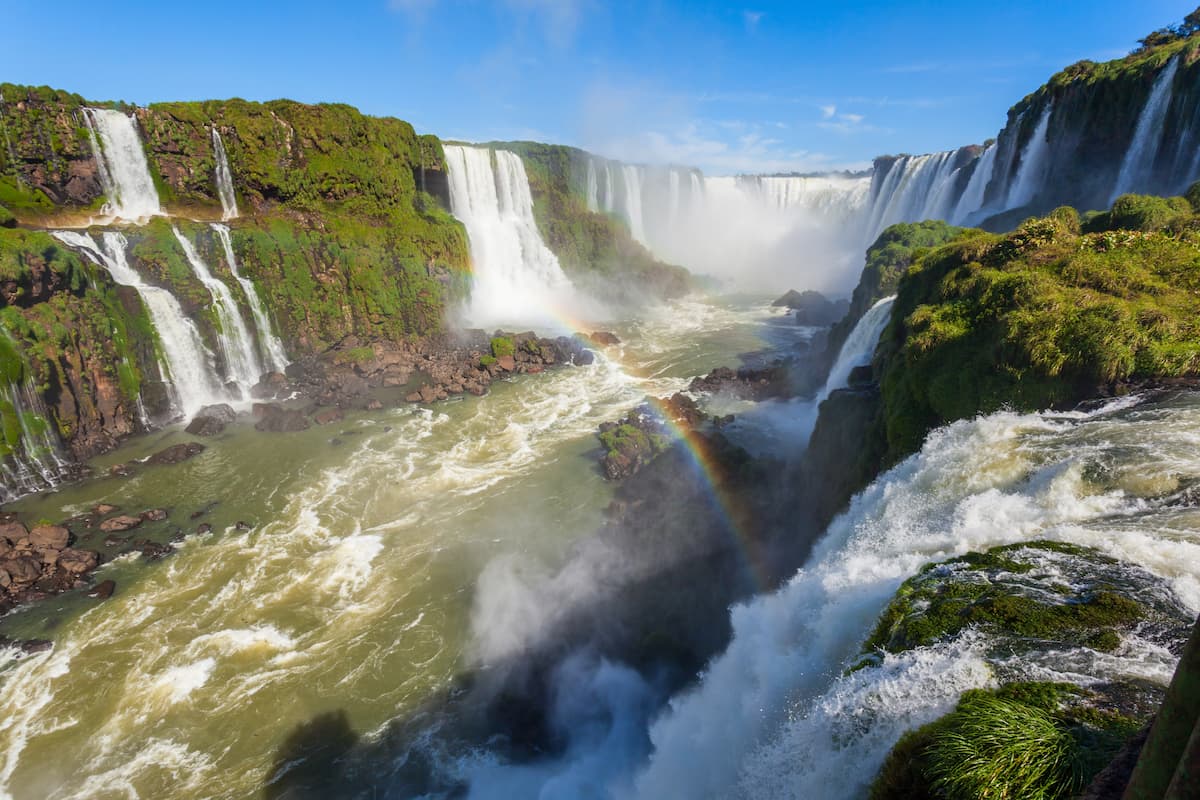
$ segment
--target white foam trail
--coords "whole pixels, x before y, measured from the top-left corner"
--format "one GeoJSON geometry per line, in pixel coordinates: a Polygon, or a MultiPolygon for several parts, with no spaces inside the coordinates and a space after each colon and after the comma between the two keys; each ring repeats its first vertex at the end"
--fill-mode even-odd
{"type": "Polygon", "coordinates": [[[1164,122],[1172,97],[1173,83],[1181,57],[1173,56],[1156,79],[1138,120],[1133,138],[1124,158],[1110,199],[1110,203],[1123,194],[1147,187],[1153,175],[1155,161],[1162,143],[1164,122]]]}
{"type": "Polygon", "coordinates": [[[955,224],[964,224],[974,215],[983,209],[986,191],[994,172],[998,145],[994,142],[981,154],[968,182],[950,219],[955,224]]]}
{"type": "Polygon", "coordinates": [[[219,198],[223,209],[222,220],[226,221],[236,218],[239,214],[235,192],[233,186],[232,175],[221,136],[215,124],[211,129],[211,135],[216,164],[215,169],[215,177],[219,198]]]}
{"type": "MultiPolygon", "coordinates": [[[[9,502],[27,494],[57,487],[69,473],[70,463],[63,455],[61,443],[53,429],[53,424],[40,394],[33,384],[32,377],[27,376],[23,383],[0,383],[0,412],[4,414],[5,436],[15,431],[7,428],[13,421],[20,435],[17,441],[7,443],[13,448],[7,456],[0,456],[0,501],[9,502]]],[[[7,335],[1,328],[0,335],[7,335]]]]}
{"type": "Polygon", "coordinates": [[[870,364],[881,336],[891,319],[891,312],[895,299],[894,295],[879,300],[862,316],[842,346],[825,384],[817,396],[818,404],[832,392],[847,386],[849,377],[854,368],[870,364]]]}
{"type": "Polygon", "coordinates": [[[180,231],[177,226],[172,226],[172,230],[196,276],[211,294],[219,322],[218,341],[224,355],[227,372],[226,381],[237,384],[243,399],[249,399],[250,390],[261,378],[264,371],[255,351],[254,342],[242,316],[241,310],[227,285],[213,275],[192,244],[180,231]]]}
{"type": "Polygon", "coordinates": [[[598,190],[598,180],[594,160],[589,158],[587,164],[586,189],[588,210],[594,212],[599,211],[598,190]]]}
{"type": "Polygon", "coordinates": [[[264,305],[251,280],[240,274],[228,226],[214,223],[212,226],[221,242],[228,267],[243,290],[255,321],[257,337],[262,353],[263,362],[269,365],[275,372],[283,372],[290,362],[280,339],[274,333],[264,305]]]}
{"type": "Polygon", "coordinates": [[[84,108],[83,114],[91,135],[93,154],[97,161],[99,175],[107,200],[103,212],[124,219],[139,220],[161,214],[161,206],[138,131],[135,117],[110,109],[84,108]]]}

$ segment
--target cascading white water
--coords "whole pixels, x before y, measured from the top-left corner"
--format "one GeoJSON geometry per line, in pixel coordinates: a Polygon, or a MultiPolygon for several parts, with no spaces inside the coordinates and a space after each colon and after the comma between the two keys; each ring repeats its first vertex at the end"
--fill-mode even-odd
{"type": "Polygon", "coordinates": [[[983,209],[987,187],[992,178],[998,149],[997,143],[992,143],[981,154],[950,219],[955,224],[963,224],[973,215],[983,209]]]}
{"type": "Polygon", "coordinates": [[[1044,177],[1049,166],[1048,159],[1050,150],[1047,135],[1054,105],[1048,102],[1022,154],[1016,177],[1012,185],[1005,205],[1007,209],[1016,209],[1026,206],[1031,202],[1042,187],[1044,177]]]}
{"type": "Polygon", "coordinates": [[[1181,58],[1175,55],[1167,64],[1156,79],[1151,92],[1139,117],[1133,138],[1124,158],[1109,202],[1126,193],[1146,189],[1153,174],[1154,164],[1162,142],[1164,122],[1171,100],[1174,80],[1181,58]]]}
{"type": "Polygon", "coordinates": [[[102,237],[103,245],[98,244],[89,234],[72,231],[57,231],[52,234],[65,244],[83,252],[109,271],[116,283],[134,288],[142,299],[157,335],[160,355],[160,371],[169,388],[173,405],[177,411],[189,417],[205,405],[231,399],[216,375],[213,355],[205,345],[197,327],[185,314],[177,299],[167,290],[147,284],[127,262],[127,239],[119,232],[105,232],[102,237]]]}
{"type": "Polygon", "coordinates": [[[847,386],[849,377],[854,368],[870,364],[882,333],[890,321],[892,307],[895,300],[895,295],[878,300],[859,320],[844,343],[822,389],[818,394],[816,399],[817,405],[832,392],[847,386]]]}
{"type": "Polygon", "coordinates": [[[273,331],[264,305],[252,281],[240,274],[228,226],[214,223],[212,227],[221,243],[229,270],[242,288],[255,321],[257,337],[260,347],[263,363],[268,364],[273,371],[283,372],[290,362],[280,339],[273,331]]]}
{"type": "Polygon", "coordinates": [[[222,219],[227,221],[235,218],[239,215],[236,196],[233,186],[232,175],[228,162],[226,151],[220,133],[215,125],[210,129],[216,164],[215,171],[215,179],[219,197],[223,210],[222,219]]]}
{"type": "Polygon", "coordinates": [[[567,307],[577,301],[572,285],[563,272],[556,257],[543,243],[534,217],[528,181],[521,157],[507,151],[465,146],[446,146],[452,212],[467,228],[474,268],[474,281],[467,317],[475,325],[539,324],[560,327],[558,318],[567,307]]]}
{"type": "Polygon", "coordinates": [[[614,212],[615,208],[615,195],[613,174],[611,165],[606,162],[604,171],[605,175],[604,211],[610,214],[614,212]]]}
{"type": "Polygon", "coordinates": [[[865,241],[872,242],[887,227],[900,222],[912,222],[932,218],[943,218],[950,212],[948,207],[953,201],[953,188],[958,170],[953,165],[957,151],[945,151],[928,155],[900,157],[890,168],[879,190],[874,196],[865,241]]]}
{"type": "Polygon", "coordinates": [[[254,341],[241,314],[241,310],[228,286],[212,274],[191,243],[174,225],[172,230],[196,276],[208,290],[212,297],[220,326],[218,341],[224,355],[227,373],[226,382],[236,383],[244,400],[249,398],[249,391],[261,378],[264,372],[255,350],[254,341]]]}
{"type": "Polygon", "coordinates": [[[587,185],[586,189],[587,195],[587,206],[589,211],[594,212],[599,211],[598,188],[598,178],[595,166],[594,160],[589,157],[587,165],[587,185]]]}
{"type": "MultiPolygon", "coordinates": [[[[699,688],[675,699],[650,729],[654,755],[636,780],[636,797],[749,798],[821,797],[830,800],[861,797],[897,736],[946,712],[964,689],[987,685],[993,677],[984,660],[987,637],[972,631],[943,644],[885,658],[882,666],[844,673],[900,583],[927,562],[999,545],[1044,538],[1094,547],[1117,559],[1134,562],[1164,579],[1191,614],[1200,609],[1200,542],[1187,508],[1153,502],[1149,478],[1179,482],[1200,475],[1200,459],[1190,441],[1200,416],[1196,398],[1145,414],[1120,410],[1134,402],[1127,399],[1094,413],[1016,415],[1006,411],[934,431],[920,452],[877,479],[833,522],[806,565],[783,589],[732,609],[734,636],[729,648],[707,668],[699,688]],[[1101,489],[1085,476],[1094,464],[1103,464],[1113,483],[1101,489]]],[[[1048,654],[1035,679],[1087,683],[1116,679],[1168,681],[1175,657],[1164,648],[1134,637],[1109,655],[1084,649],[1048,654]]]]}
{"type": "MultiPolygon", "coordinates": [[[[0,502],[9,502],[24,495],[54,488],[62,482],[70,469],[70,464],[62,455],[60,442],[52,430],[49,415],[30,377],[21,382],[3,381],[0,385],[0,502]]],[[[8,335],[0,330],[0,335],[8,335]]]]}
{"type": "Polygon", "coordinates": [[[679,219],[680,207],[680,176],[677,170],[671,169],[668,175],[669,193],[668,224],[675,225],[679,219]]]}
{"type": "Polygon", "coordinates": [[[642,191],[642,176],[641,169],[635,165],[625,164],[622,168],[622,180],[624,191],[622,212],[629,226],[631,234],[635,240],[644,245],[648,244],[646,234],[643,214],[642,191]]]}
{"type": "Polygon", "coordinates": [[[93,153],[97,160],[98,172],[107,200],[103,212],[124,219],[138,220],[161,214],[160,203],[137,128],[136,118],[111,109],[85,108],[83,112],[92,140],[93,153]]]}

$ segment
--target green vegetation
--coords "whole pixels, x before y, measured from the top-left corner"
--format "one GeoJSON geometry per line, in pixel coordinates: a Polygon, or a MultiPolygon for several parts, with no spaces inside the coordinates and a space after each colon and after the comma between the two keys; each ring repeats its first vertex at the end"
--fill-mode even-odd
{"type": "Polygon", "coordinates": [[[529,142],[490,143],[493,148],[514,151],[522,157],[529,181],[536,220],[543,239],[575,282],[596,293],[623,302],[644,302],[647,298],[679,296],[691,288],[691,276],[684,268],[657,261],[650,252],[633,238],[622,221],[588,209],[586,201],[586,165],[590,156],[584,151],[569,147],[529,142]]]}
{"type": "Polygon", "coordinates": [[[666,435],[654,434],[627,422],[623,422],[597,434],[606,456],[621,456],[629,459],[633,462],[641,464],[647,463],[667,448],[670,440],[666,435]]]}
{"type": "Polygon", "coordinates": [[[933,220],[914,223],[899,223],[884,230],[867,251],[865,264],[858,284],[853,293],[850,306],[844,318],[832,327],[827,352],[836,354],[859,320],[876,302],[895,293],[900,278],[913,262],[923,257],[930,249],[941,245],[961,235],[965,230],[940,221],[933,220]]]}
{"type": "Polygon", "coordinates": [[[933,797],[942,800],[1065,800],[1079,793],[1137,729],[1138,721],[1119,713],[1093,708],[1091,693],[1069,684],[1037,683],[1012,683],[995,690],[975,690],[966,692],[953,712],[919,729],[904,734],[892,750],[871,788],[870,800],[914,800],[933,797]]]}
{"type": "Polygon", "coordinates": [[[515,346],[512,339],[504,337],[496,337],[491,340],[490,344],[492,355],[496,358],[500,358],[508,356],[513,356],[515,353],[515,346]]]}
{"type": "Polygon", "coordinates": [[[1200,288],[1200,220],[1183,198],[1163,199],[1126,195],[1107,213],[1093,216],[1082,226],[1069,208],[1026,221],[1013,233],[1002,236],[971,231],[915,260],[899,282],[891,326],[881,339],[883,420],[890,462],[918,448],[927,431],[944,423],[1007,407],[1031,411],[1074,403],[1089,397],[1121,391],[1130,382],[1200,376],[1200,318],[1195,313],[1195,297],[1200,288]]]}
{"type": "Polygon", "coordinates": [[[1000,547],[925,566],[917,575],[904,582],[882,615],[863,649],[865,655],[881,650],[899,652],[948,640],[967,627],[976,627],[1017,638],[1062,641],[1102,650],[1114,650],[1120,643],[1119,633],[1154,614],[1154,610],[1116,591],[1103,576],[1115,561],[1087,548],[1040,541],[1000,547]],[[1076,588],[1061,587],[1057,595],[1038,590],[1039,584],[1027,577],[1042,557],[1080,559],[1089,566],[1076,588]]]}

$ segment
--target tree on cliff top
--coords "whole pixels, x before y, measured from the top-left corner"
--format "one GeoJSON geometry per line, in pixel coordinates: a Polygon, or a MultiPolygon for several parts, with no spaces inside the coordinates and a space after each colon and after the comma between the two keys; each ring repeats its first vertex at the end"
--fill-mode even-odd
{"type": "Polygon", "coordinates": [[[1138,40],[1139,48],[1133,52],[1140,52],[1175,41],[1193,36],[1200,32],[1200,8],[1198,8],[1187,15],[1179,25],[1163,27],[1152,32],[1145,37],[1138,40]]]}

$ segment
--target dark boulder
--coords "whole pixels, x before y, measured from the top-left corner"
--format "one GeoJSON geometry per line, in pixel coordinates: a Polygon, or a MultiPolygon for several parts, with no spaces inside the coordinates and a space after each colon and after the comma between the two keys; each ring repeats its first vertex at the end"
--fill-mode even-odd
{"type": "Polygon", "coordinates": [[[232,407],[227,404],[218,404],[202,407],[186,428],[187,433],[198,436],[213,436],[223,432],[226,426],[236,418],[236,413],[232,407]]]}
{"type": "Polygon", "coordinates": [[[101,582],[86,592],[86,596],[90,598],[102,600],[110,598],[115,590],[115,582],[110,579],[101,582]]]}
{"type": "Polygon", "coordinates": [[[67,547],[70,536],[69,530],[65,527],[49,525],[41,525],[33,528],[29,533],[28,538],[33,548],[40,551],[47,550],[61,550],[67,547]]]}
{"type": "Polygon", "coordinates": [[[805,326],[822,327],[834,324],[844,316],[849,307],[848,300],[831,301],[819,292],[809,290],[802,292],[791,290],[771,304],[777,307],[785,307],[794,311],[797,324],[805,326]]]}
{"type": "Polygon", "coordinates": [[[88,572],[95,568],[99,562],[99,556],[97,552],[67,548],[61,552],[58,558],[58,567],[67,572],[78,575],[88,572]]]}
{"type": "Polygon", "coordinates": [[[157,508],[145,511],[141,515],[142,519],[149,522],[156,522],[165,520],[168,515],[167,511],[165,509],[157,508]]]}
{"type": "Polygon", "coordinates": [[[111,533],[128,531],[141,525],[143,521],[142,517],[137,517],[126,515],[121,515],[105,520],[100,523],[99,527],[102,532],[111,533]]]}
{"type": "Polygon", "coordinates": [[[173,445],[147,458],[146,463],[158,465],[164,465],[177,464],[195,457],[205,450],[205,446],[198,443],[191,442],[173,445]]]}
{"type": "Polygon", "coordinates": [[[254,427],[257,431],[274,433],[297,432],[309,429],[312,425],[302,411],[293,409],[288,409],[276,404],[255,404],[254,409],[255,416],[261,417],[254,427]]]}

